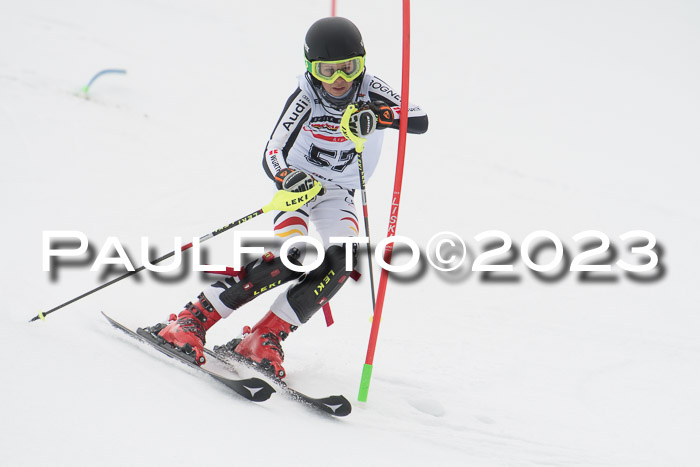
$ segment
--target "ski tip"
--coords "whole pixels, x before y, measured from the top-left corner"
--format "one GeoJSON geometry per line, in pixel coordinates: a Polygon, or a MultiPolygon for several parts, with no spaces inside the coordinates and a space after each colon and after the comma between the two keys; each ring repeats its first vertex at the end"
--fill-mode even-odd
{"type": "Polygon", "coordinates": [[[334,415],[339,417],[343,417],[349,415],[350,415],[351,411],[352,411],[351,407],[353,406],[349,405],[346,407],[342,407],[335,412],[334,415]]]}
{"type": "Polygon", "coordinates": [[[297,394],[302,397],[301,402],[305,402],[317,408],[330,415],[337,417],[343,417],[349,415],[352,411],[352,405],[343,395],[334,395],[317,399],[307,397],[302,394],[297,394]]]}
{"type": "Polygon", "coordinates": [[[333,414],[335,416],[341,417],[349,415],[352,411],[352,405],[344,396],[340,395],[331,397],[336,401],[333,405],[334,409],[333,414]]]}
{"type": "Polygon", "coordinates": [[[258,378],[249,378],[251,379],[244,380],[239,383],[250,393],[248,394],[240,392],[246,397],[255,402],[262,402],[268,400],[272,394],[276,392],[272,386],[266,382],[258,378]]]}

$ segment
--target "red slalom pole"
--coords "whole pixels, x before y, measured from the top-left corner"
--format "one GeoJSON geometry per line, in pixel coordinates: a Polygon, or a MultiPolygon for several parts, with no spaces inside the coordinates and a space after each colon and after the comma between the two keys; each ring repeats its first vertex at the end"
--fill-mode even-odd
{"type": "MultiPolygon", "coordinates": [[[[402,184],[406,143],[409,94],[410,30],[410,0],[403,0],[403,38],[402,61],[402,73],[400,115],[399,136],[397,161],[394,186],[387,238],[394,236],[396,231],[402,184]]],[[[387,269],[382,269],[379,283],[368,348],[360,385],[358,400],[366,403],[373,366],[373,362],[383,307],[389,273],[387,269]]],[[[394,245],[390,243],[386,247],[384,254],[384,260],[386,264],[390,264],[394,245]]]]}

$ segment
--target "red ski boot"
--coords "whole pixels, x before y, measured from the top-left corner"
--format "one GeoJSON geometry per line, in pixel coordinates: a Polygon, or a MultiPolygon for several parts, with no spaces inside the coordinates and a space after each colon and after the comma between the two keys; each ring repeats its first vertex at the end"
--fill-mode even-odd
{"type": "Polygon", "coordinates": [[[185,305],[185,309],[178,315],[177,320],[173,321],[166,327],[157,334],[174,346],[180,348],[187,353],[193,352],[197,363],[201,365],[206,362],[203,349],[205,342],[205,337],[206,331],[222,318],[219,314],[209,302],[203,294],[200,294],[196,303],[191,302],[185,305]]]}
{"type": "Polygon", "coordinates": [[[272,373],[279,378],[284,378],[286,373],[282,365],[284,358],[284,353],[281,345],[281,341],[285,340],[292,331],[296,330],[297,326],[291,325],[277,316],[270,310],[252,329],[245,327],[242,341],[236,345],[234,351],[242,356],[247,358],[259,364],[263,369],[272,373]]]}

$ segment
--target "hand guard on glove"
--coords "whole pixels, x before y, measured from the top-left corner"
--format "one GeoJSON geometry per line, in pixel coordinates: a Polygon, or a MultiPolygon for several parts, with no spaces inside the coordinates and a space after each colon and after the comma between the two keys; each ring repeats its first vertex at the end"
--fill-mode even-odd
{"type": "MultiPolygon", "coordinates": [[[[290,168],[281,169],[275,176],[275,183],[278,189],[293,192],[303,192],[313,188],[316,181],[314,177],[301,170],[290,168]]],[[[319,195],[323,194],[325,190],[322,189],[319,195]]]]}
{"type": "Polygon", "coordinates": [[[392,109],[382,101],[372,101],[368,102],[360,102],[356,103],[357,111],[350,116],[349,128],[352,133],[359,137],[366,137],[375,131],[375,129],[382,129],[390,127],[393,123],[394,119],[394,114],[392,109]]]}

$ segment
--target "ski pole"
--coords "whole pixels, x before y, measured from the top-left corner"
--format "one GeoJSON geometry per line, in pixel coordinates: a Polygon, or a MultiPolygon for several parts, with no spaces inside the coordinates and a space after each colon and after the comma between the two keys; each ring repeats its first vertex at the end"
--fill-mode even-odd
{"type": "Polygon", "coordinates": [[[346,109],[341,120],[341,133],[355,144],[357,156],[361,190],[361,195],[363,207],[365,233],[369,240],[367,247],[367,254],[369,270],[369,275],[371,287],[372,309],[373,314],[376,307],[375,297],[376,297],[374,281],[372,255],[367,198],[366,191],[366,185],[362,157],[363,150],[366,139],[355,135],[350,130],[349,126],[350,116],[358,109],[354,104],[350,104],[346,109]]]}
{"type": "MultiPolygon", "coordinates": [[[[312,188],[303,192],[291,192],[280,190],[276,193],[271,201],[261,208],[212,232],[200,237],[200,243],[210,239],[256,217],[261,214],[271,211],[295,211],[315,197],[323,186],[317,181],[312,188]]],[[[144,265],[132,271],[128,272],[79,296],[72,299],[45,312],[41,312],[29,321],[32,322],[40,319],[44,321],[46,316],[64,307],[137,273],[145,269],[144,265]]],[[[152,261],[151,264],[156,264],[175,255],[178,250],[174,250],[152,261]]],[[[180,250],[182,252],[192,247],[194,243],[189,243],[182,246],[180,250]]]]}

